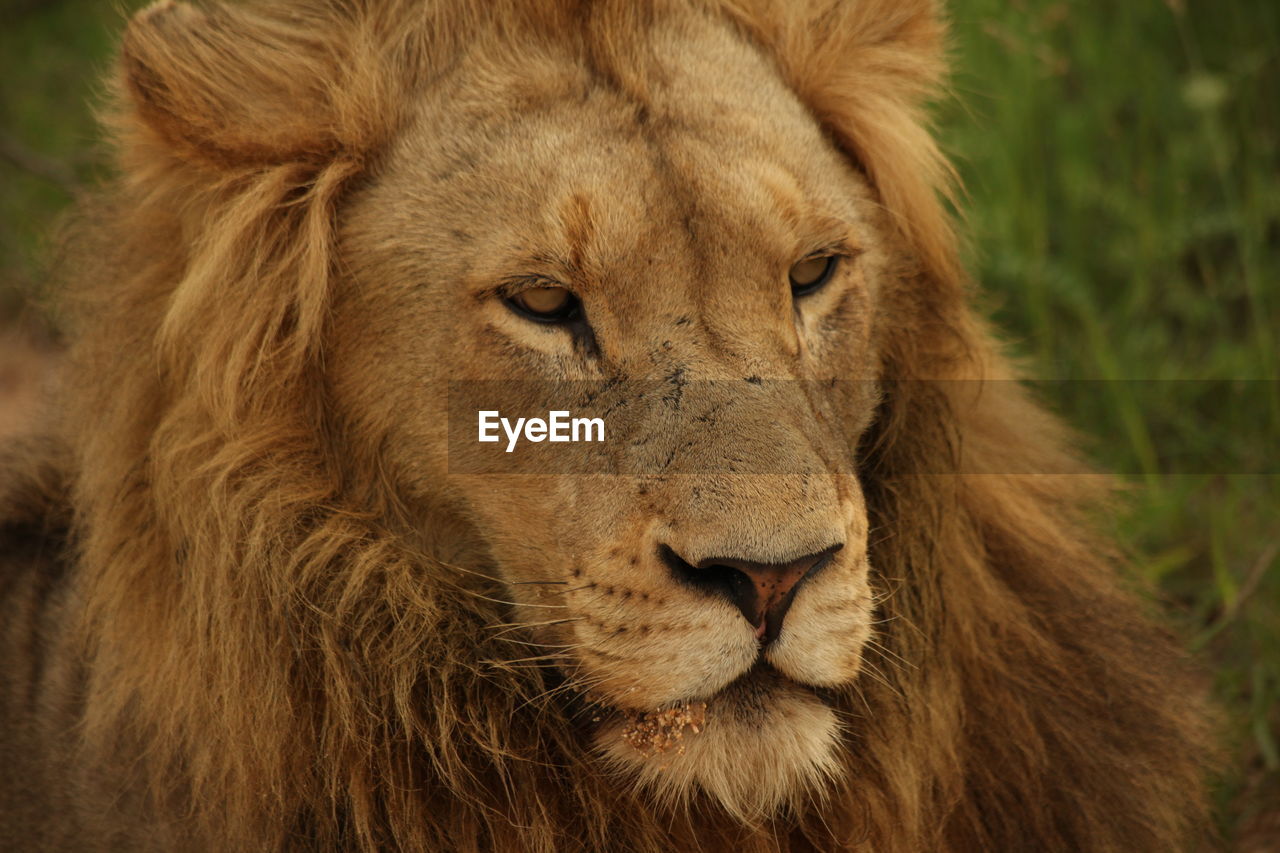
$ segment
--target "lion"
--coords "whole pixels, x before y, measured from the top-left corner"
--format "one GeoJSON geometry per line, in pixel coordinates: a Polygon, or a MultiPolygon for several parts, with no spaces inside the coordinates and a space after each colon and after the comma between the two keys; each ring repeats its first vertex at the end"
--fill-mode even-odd
{"type": "Polygon", "coordinates": [[[0,823],[7,848],[40,850],[857,851],[1166,851],[1204,840],[1216,727],[1200,675],[1124,573],[1122,553],[1095,527],[1112,487],[1078,458],[1073,437],[1029,394],[975,307],[948,211],[954,182],[926,121],[946,68],[944,16],[930,0],[354,0],[194,6],[166,0],[135,15],[125,34],[106,116],[120,173],[79,216],[64,299],[71,345],[57,397],[38,431],[7,447],[0,495],[3,639],[0,823]],[[563,406],[601,411],[606,442],[538,445],[537,465],[483,470],[469,395],[481,388],[511,413],[560,388],[563,406]]]}

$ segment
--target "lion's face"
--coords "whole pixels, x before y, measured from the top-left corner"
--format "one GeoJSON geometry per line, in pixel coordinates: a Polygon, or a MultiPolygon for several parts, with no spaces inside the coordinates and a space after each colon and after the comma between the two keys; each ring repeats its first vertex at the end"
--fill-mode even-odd
{"type": "Polygon", "coordinates": [[[600,753],[669,796],[700,787],[743,817],[770,812],[833,770],[840,725],[820,692],[855,680],[873,623],[866,512],[852,453],[876,406],[874,324],[880,282],[890,277],[889,227],[863,176],[832,144],[766,61],[727,29],[706,25],[660,39],[645,91],[627,94],[556,54],[464,63],[433,89],[371,183],[349,201],[342,231],[345,282],[334,312],[335,340],[326,358],[336,407],[358,445],[376,455],[426,532],[444,516],[461,519],[475,532],[476,554],[438,549],[439,558],[501,575],[516,622],[569,680],[600,707],[585,716],[600,753]],[[607,426],[604,444],[560,444],[542,451],[577,473],[459,473],[458,459],[477,452],[501,455],[504,446],[450,443],[445,415],[450,388],[468,380],[510,380],[509,412],[523,416],[520,381],[580,381],[565,410],[593,399],[607,426]],[[588,475],[595,462],[623,473],[588,475]]]}

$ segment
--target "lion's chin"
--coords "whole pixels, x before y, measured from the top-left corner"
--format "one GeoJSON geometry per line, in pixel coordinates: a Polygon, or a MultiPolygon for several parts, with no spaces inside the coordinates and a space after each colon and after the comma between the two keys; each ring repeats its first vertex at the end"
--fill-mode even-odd
{"type": "Polygon", "coordinates": [[[595,744],[611,769],[633,779],[645,794],[665,806],[678,807],[700,793],[720,803],[730,815],[745,823],[755,823],[800,805],[806,797],[821,793],[823,783],[839,773],[836,751],[840,726],[834,711],[810,690],[765,668],[754,669],[705,702],[683,703],[654,716],[618,712],[605,718],[595,735],[595,744]]]}

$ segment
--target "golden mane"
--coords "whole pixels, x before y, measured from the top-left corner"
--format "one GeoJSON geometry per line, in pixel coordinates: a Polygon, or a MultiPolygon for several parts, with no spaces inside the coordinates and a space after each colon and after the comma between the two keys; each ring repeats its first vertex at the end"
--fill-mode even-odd
{"type": "Polygon", "coordinates": [[[891,305],[883,373],[896,381],[863,448],[862,474],[873,524],[872,564],[893,590],[878,606],[884,628],[867,661],[879,674],[831,697],[847,722],[846,772],[822,799],[765,827],[739,827],[707,803],[670,815],[606,780],[575,727],[573,712],[536,671],[506,663],[528,655],[516,638],[484,629],[505,619],[488,580],[425,558],[395,533],[401,510],[374,464],[353,464],[326,404],[322,368],[335,255],[335,214],[352,185],[376,177],[380,148],[395,136],[409,93],[430,83],[469,42],[562,44],[626,92],[643,98],[644,28],[682,3],[560,0],[288,2],[195,11],[164,3],[142,14],[128,30],[110,123],[123,176],[89,215],[80,274],[70,293],[75,337],[67,426],[88,673],[86,750],[132,764],[157,807],[193,838],[210,831],[229,848],[481,850],[862,849],[885,851],[1016,849],[1175,850],[1204,819],[1203,774],[1210,740],[1195,678],[1115,579],[1116,553],[1087,522],[1110,488],[1073,459],[1069,437],[1012,382],[990,381],[975,404],[962,380],[1012,377],[989,332],[973,317],[943,202],[950,173],[924,124],[920,105],[941,80],[943,30],[929,0],[700,0],[701,14],[728,16],[775,60],[783,77],[866,173],[920,261],[891,305]],[[940,458],[973,472],[1046,471],[1063,475],[937,474],[940,458]],[[250,31],[251,59],[236,77],[220,59],[243,51],[250,31]],[[207,16],[200,29],[180,26],[189,13],[207,16]]]}

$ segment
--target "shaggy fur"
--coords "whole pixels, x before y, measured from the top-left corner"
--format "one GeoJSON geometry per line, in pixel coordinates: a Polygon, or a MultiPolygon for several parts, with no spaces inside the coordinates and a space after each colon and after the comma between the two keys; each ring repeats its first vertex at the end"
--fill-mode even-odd
{"type": "MultiPolygon", "coordinates": [[[[1171,639],[1117,579],[1118,556],[1087,522],[1108,501],[1109,484],[1075,461],[1067,434],[1010,381],[1009,368],[971,309],[942,202],[949,172],[921,119],[920,102],[940,82],[942,25],[928,0],[494,0],[292,1],[200,11],[164,3],[140,14],[126,34],[112,125],[122,178],[88,215],[71,303],[74,346],[57,440],[9,453],[0,483],[6,728],[0,758],[24,774],[18,786],[0,785],[0,840],[46,849],[594,850],[1161,851],[1190,848],[1204,829],[1211,735],[1201,687],[1171,639]],[[356,327],[343,325],[342,283],[364,267],[344,217],[378,182],[419,101],[466,56],[579,67],[640,115],[656,110],[651,34],[687,18],[764,57],[839,153],[857,166],[885,212],[885,284],[875,314],[876,373],[891,380],[856,441],[878,635],[862,652],[862,676],[826,689],[839,744],[819,783],[772,807],[732,808],[735,794],[688,788],[668,799],[613,773],[592,745],[580,699],[542,668],[523,666],[541,635],[492,630],[511,621],[509,571],[481,558],[486,540],[524,532],[477,529],[441,510],[427,535],[413,529],[419,501],[379,431],[346,409],[363,374],[344,375],[356,327]]],[[[420,367],[396,351],[365,355],[409,373],[420,367]]]]}

